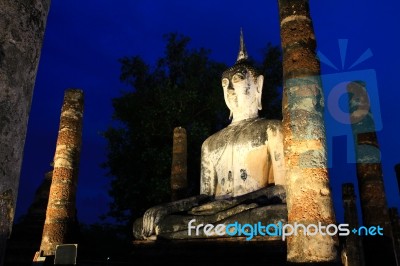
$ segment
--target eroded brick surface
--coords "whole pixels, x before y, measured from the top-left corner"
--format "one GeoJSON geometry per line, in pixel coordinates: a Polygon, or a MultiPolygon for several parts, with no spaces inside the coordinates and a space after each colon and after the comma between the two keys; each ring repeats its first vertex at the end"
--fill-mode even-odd
{"type": "Polygon", "coordinates": [[[82,130],[83,102],[83,94],[82,90],[70,89],[65,92],[63,105],[61,113],[59,132],[54,160],[54,166],[52,184],[51,184],[45,222],[40,250],[43,251],[43,255],[54,255],[56,245],[61,244],[65,244],[68,240],[73,238],[73,229],[71,228],[76,219],[75,215],[76,211],[75,204],[76,192],[79,164],[79,158],[81,146],[82,130]]]}
{"type": "MultiPolygon", "coordinates": [[[[320,73],[320,65],[315,52],[316,42],[307,0],[279,0],[281,40],[283,52],[283,70],[284,86],[282,106],[283,118],[285,164],[288,170],[286,176],[288,219],[289,223],[299,222],[305,225],[321,223],[327,225],[335,222],[327,168],[325,133],[323,114],[324,105],[321,82],[319,77],[320,73]]],[[[288,239],[288,261],[297,263],[310,262],[329,262],[337,259],[337,238],[326,235],[306,236],[299,234],[288,239]]]]}
{"type": "Polygon", "coordinates": [[[171,200],[174,201],[182,198],[186,195],[188,183],[187,185],[187,138],[186,131],[183,127],[178,127],[174,129],[173,136],[173,150],[172,155],[171,178],[171,200]]]}

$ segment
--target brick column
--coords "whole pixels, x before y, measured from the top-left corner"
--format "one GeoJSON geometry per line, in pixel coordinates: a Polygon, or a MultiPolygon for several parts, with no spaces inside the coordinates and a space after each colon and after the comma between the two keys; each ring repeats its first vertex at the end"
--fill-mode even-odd
{"type": "Polygon", "coordinates": [[[347,84],[347,89],[349,96],[349,106],[350,120],[353,133],[356,161],[356,167],[358,183],[360,202],[363,220],[363,225],[367,227],[374,226],[379,226],[383,228],[383,236],[364,236],[363,241],[365,260],[366,265],[379,265],[376,263],[387,265],[395,265],[395,255],[393,245],[392,232],[389,214],[384,187],[381,160],[381,155],[378,142],[373,115],[370,109],[370,104],[367,91],[367,84],[362,81],[354,81],[347,84]]]}
{"type": "Polygon", "coordinates": [[[70,89],[65,92],[63,105],[61,112],[60,124],[54,160],[54,166],[52,182],[50,189],[49,199],[46,214],[46,220],[44,226],[40,249],[44,256],[49,256],[54,255],[56,245],[69,243],[73,237],[73,226],[76,219],[75,196],[76,192],[82,132],[83,100],[83,94],[82,90],[70,89]]]}
{"type": "Polygon", "coordinates": [[[354,139],[357,166],[356,166],[363,222],[364,226],[374,226],[379,225],[384,228],[383,233],[388,236],[391,236],[391,230],[389,214],[386,200],[381,162],[381,156],[372,113],[370,111],[368,96],[365,83],[360,81],[348,83],[347,88],[349,95],[350,115],[351,123],[354,139]]]}
{"type": "MultiPolygon", "coordinates": [[[[309,9],[309,4],[307,0],[278,0],[280,17],[280,25],[281,41],[283,52],[283,100],[282,104],[283,120],[285,164],[287,169],[286,178],[288,217],[288,222],[292,224],[296,222],[306,225],[319,223],[323,225],[336,224],[335,220],[327,167],[326,139],[323,115],[324,105],[324,99],[320,76],[320,65],[315,52],[316,41],[309,9]]],[[[301,263],[324,262],[333,262],[338,260],[337,253],[338,240],[336,236],[318,234],[314,236],[304,236],[303,231],[298,229],[298,235],[287,239],[288,250],[287,258],[289,262],[301,263]]]]}
{"type": "Polygon", "coordinates": [[[173,151],[172,156],[171,179],[171,200],[173,201],[184,198],[187,193],[187,140],[186,130],[181,127],[175,127],[173,134],[173,151]]]}
{"type": "MultiPolygon", "coordinates": [[[[359,226],[356,203],[356,196],[354,190],[354,185],[351,183],[346,183],[342,185],[342,196],[344,211],[344,222],[349,224],[349,229],[358,228],[359,226]]],[[[364,258],[362,241],[361,237],[355,234],[346,235],[344,251],[346,252],[347,262],[345,265],[352,266],[364,266],[364,258]]]]}

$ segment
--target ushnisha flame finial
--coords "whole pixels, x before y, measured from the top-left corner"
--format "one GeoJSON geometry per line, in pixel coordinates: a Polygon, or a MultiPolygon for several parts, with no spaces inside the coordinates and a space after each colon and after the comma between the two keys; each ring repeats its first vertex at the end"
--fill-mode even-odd
{"type": "Polygon", "coordinates": [[[244,58],[244,60],[248,59],[248,55],[246,49],[243,36],[243,31],[241,27],[240,32],[240,49],[238,54],[237,61],[243,60],[244,58]]]}
{"type": "Polygon", "coordinates": [[[253,61],[249,59],[247,51],[245,45],[244,41],[242,27],[240,30],[240,47],[239,52],[237,58],[237,60],[234,65],[225,70],[222,74],[222,78],[227,78],[231,75],[232,75],[234,71],[241,67],[244,67],[252,73],[255,78],[260,75],[261,75],[260,71],[255,67],[253,61]]]}

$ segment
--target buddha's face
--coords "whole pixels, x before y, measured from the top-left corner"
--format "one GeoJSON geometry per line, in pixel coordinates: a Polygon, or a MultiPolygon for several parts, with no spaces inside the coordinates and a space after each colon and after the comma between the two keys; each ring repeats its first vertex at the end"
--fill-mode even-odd
{"type": "Polygon", "coordinates": [[[234,120],[239,120],[253,117],[258,114],[258,110],[261,109],[261,95],[263,76],[254,77],[253,72],[244,66],[240,66],[224,74],[222,78],[222,86],[223,88],[225,101],[228,107],[232,112],[234,120]]]}

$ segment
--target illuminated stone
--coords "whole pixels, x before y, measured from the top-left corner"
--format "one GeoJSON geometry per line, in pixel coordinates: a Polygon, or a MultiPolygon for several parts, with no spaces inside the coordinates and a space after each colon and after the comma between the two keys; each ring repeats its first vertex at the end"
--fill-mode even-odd
{"type": "Polygon", "coordinates": [[[55,155],[54,158],[54,168],[47,209],[40,250],[43,256],[55,255],[55,250],[57,245],[70,243],[74,236],[74,226],[76,223],[76,209],[75,204],[80,152],[82,139],[83,94],[82,90],[70,89],[65,92],[63,105],[61,113],[59,130],[55,155]]]}
{"type": "Polygon", "coordinates": [[[188,237],[187,232],[183,232],[187,226],[187,220],[189,216],[194,215],[200,220],[211,223],[229,219],[240,219],[244,224],[251,215],[252,220],[263,220],[271,210],[260,207],[277,204],[281,221],[286,221],[287,217],[285,202],[285,174],[283,150],[283,139],[281,121],[258,118],[258,111],[262,108],[261,99],[264,77],[259,74],[248,58],[243,39],[243,34],[241,33],[239,54],[236,63],[222,74],[222,85],[225,102],[230,111],[231,124],[208,138],[203,142],[201,150],[201,160],[200,195],[153,207],[146,211],[142,219],[135,221],[133,228],[133,234],[136,239],[153,239],[155,234],[176,239],[184,236],[188,237]],[[186,215],[176,215],[185,211],[186,215]]]}
{"type": "Polygon", "coordinates": [[[31,106],[34,85],[41,52],[41,48],[50,4],[50,0],[17,1],[11,0],[1,0],[0,5],[0,148],[0,262],[2,266],[6,241],[11,233],[17,199],[19,181],[29,114],[31,106]]]}
{"type": "MultiPolygon", "coordinates": [[[[281,41],[283,53],[283,98],[282,102],[285,163],[287,169],[286,176],[287,203],[288,213],[288,222],[292,224],[296,222],[304,225],[321,223],[325,225],[336,224],[329,184],[326,151],[326,140],[323,116],[324,102],[320,77],[320,65],[315,52],[316,42],[310,13],[308,0],[279,0],[280,25],[281,41]]],[[[287,241],[287,258],[289,262],[297,263],[328,262],[337,261],[337,255],[338,240],[336,236],[318,235],[311,237],[300,234],[296,236],[290,236],[287,241]]]]}

